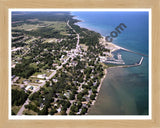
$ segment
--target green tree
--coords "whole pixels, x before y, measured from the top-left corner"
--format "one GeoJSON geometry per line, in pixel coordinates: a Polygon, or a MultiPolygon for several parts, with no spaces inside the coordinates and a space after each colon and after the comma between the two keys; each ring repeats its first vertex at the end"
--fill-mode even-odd
{"type": "Polygon", "coordinates": [[[55,115],[53,114],[57,113],[57,110],[52,108],[50,112],[51,115],[55,115]]]}

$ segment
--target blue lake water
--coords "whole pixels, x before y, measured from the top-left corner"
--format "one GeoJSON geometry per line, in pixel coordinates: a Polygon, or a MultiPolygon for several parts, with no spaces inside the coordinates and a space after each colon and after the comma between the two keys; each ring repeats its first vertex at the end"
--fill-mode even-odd
{"type": "MultiPolygon", "coordinates": [[[[91,115],[148,115],[148,103],[149,103],[148,99],[149,95],[148,91],[149,85],[148,86],[149,81],[148,76],[149,72],[148,68],[149,64],[149,58],[145,56],[142,65],[137,67],[123,68],[119,68],[109,69],[106,77],[103,83],[96,102],[94,106],[91,107],[88,114],[91,115]]],[[[84,22],[78,22],[77,24],[82,27],[88,28],[97,32],[104,36],[109,36],[112,31],[115,31],[115,29],[120,23],[124,23],[127,27],[115,38],[113,38],[113,43],[133,51],[148,55],[149,49],[149,34],[148,36],[149,28],[148,26],[149,22],[149,16],[148,12],[72,12],[72,15],[76,16],[75,18],[82,20],[84,22]]],[[[127,52],[123,51],[119,51],[122,56],[123,60],[128,64],[133,64],[139,61],[142,56],[127,52]]]]}

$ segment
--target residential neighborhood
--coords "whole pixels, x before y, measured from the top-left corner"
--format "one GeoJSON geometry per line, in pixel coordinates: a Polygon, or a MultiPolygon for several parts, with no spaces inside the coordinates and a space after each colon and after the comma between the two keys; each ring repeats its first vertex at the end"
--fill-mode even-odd
{"type": "MultiPolygon", "coordinates": [[[[105,74],[105,67],[103,64],[103,58],[110,55],[110,52],[105,47],[105,46],[99,43],[101,38],[102,38],[100,34],[78,26],[74,24],[79,21],[71,18],[70,14],[65,13],[61,16],[55,14],[50,21],[44,21],[39,19],[43,18],[40,16],[34,19],[25,19],[25,17],[22,18],[23,22],[13,22],[12,25],[12,65],[11,63],[12,73],[11,79],[12,87],[12,115],[86,115],[89,109],[94,103],[97,97],[100,87],[102,83],[102,79],[105,74]],[[57,17],[59,21],[53,18],[57,17]]],[[[17,20],[16,18],[13,20],[17,20]]]]}

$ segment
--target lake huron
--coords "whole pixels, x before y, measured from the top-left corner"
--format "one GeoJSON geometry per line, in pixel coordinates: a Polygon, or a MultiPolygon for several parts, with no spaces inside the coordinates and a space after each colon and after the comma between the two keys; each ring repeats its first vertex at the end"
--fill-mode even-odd
{"type": "MultiPolygon", "coordinates": [[[[96,105],[92,106],[87,115],[148,115],[149,111],[149,57],[144,56],[143,60],[142,65],[136,67],[124,68],[113,68],[107,69],[107,75],[103,82],[102,86],[95,104],[96,105]]],[[[149,21],[149,14],[147,11],[141,12],[84,12],[79,12],[75,11],[70,13],[75,16],[75,18],[83,21],[77,23],[79,26],[93,30],[99,33],[103,36],[109,36],[112,31],[115,31],[115,29],[121,22],[127,26],[117,37],[112,39],[114,40],[111,42],[120,46],[128,49],[142,54],[149,55],[149,25],[148,27],[149,21]]],[[[122,58],[126,64],[133,64],[138,63],[142,56],[124,51],[121,50],[116,52],[122,54],[122,58]]]]}

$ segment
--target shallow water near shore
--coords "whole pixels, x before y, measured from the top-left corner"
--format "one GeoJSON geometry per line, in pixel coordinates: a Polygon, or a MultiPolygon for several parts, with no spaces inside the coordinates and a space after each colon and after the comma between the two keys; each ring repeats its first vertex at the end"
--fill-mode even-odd
{"type": "MultiPolygon", "coordinates": [[[[108,72],[106,77],[104,81],[100,90],[99,95],[96,102],[94,106],[92,106],[88,114],[89,115],[144,115],[148,114],[148,83],[144,83],[145,80],[141,80],[144,74],[140,74],[131,72],[128,71],[128,68],[110,68],[112,69],[108,69],[108,72]]],[[[133,68],[130,70],[134,70],[133,68]]]]}
{"type": "MultiPolygon", "coordinates": [[[[136,67],[124,68],[111,68],[107,69],[107,74],[104,80],[97,99],[95,105],[91,107],[91,108],[88,113],[88,115],[148,115],[148,58],[144,56],[144,59],[142,63],[142,65],[136,67]]],[[[126,54],[127,53],[122,51],[118,53],[121,53],[126,64],[133,64],[136,62],[138,62],[141,56],[130,53],[126,54]]]]}
{"type": "MultiPolygon", "coordinates": [[[[144,59],[142,63],[142,65],[136,67],[124,68],[111,68],[107,69],[107,74],[104,80],[97,99],[95,105],[91,107],[91,108],[88,113],[88,115],[148,115],[148,86],[148,57],[144,57],[144,59]]],[[[123,51],[119,51],[120,55],[121,53],[126,64],[133,64],[137,62],[138,62],[141,57],[141,56],[133,54],[134,53],[128,53],[123,51]]]]}

